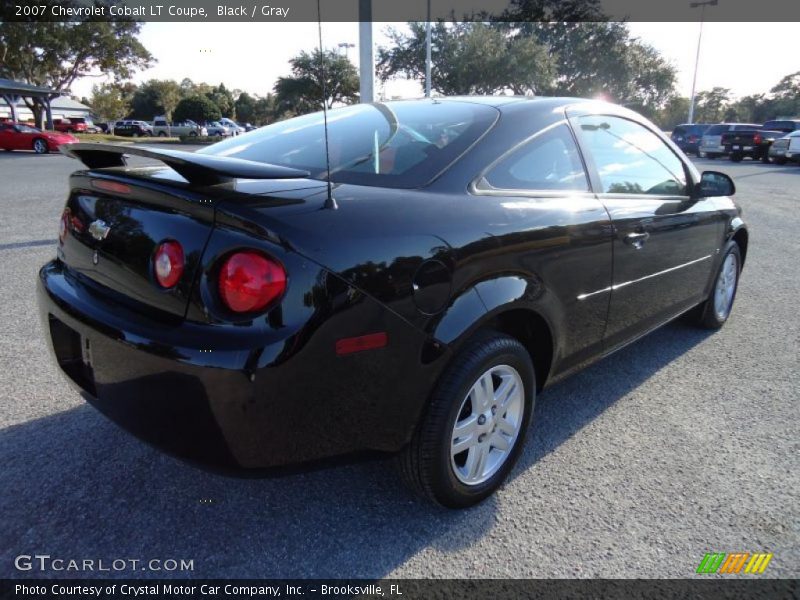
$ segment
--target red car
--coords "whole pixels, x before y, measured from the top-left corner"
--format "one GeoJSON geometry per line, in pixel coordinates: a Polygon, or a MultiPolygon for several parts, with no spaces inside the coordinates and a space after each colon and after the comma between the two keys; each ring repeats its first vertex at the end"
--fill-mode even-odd
{"type": "Polygon", "coordinates": [[[73,118],[71,119],[54,119],[53,126],[55,130],[64,133],[88,133],[88,125],[85,118],[73,118]]]}
{"type": "Polygon", "coordinates": [[[7,151],[20,150],[32,150],[38,154],[42,154],[57,150],[61,145],[74,143],[79,141],[74,135],[64,133],[44,131],[31,126],[18,123],[0,123],[0,148],[7,151]]]}

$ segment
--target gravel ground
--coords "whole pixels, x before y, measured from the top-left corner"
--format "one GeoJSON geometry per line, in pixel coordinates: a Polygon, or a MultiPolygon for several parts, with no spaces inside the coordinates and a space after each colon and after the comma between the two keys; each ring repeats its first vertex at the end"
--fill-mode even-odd
{"type": "MultiPolygon", "coordinates": [[[[237,480],[203,472],[154,451],[108,422],[70,389],[48,356],[35,309],[35,278],[38,268],[53,255],[57,223],[66,193],[66,176],[78,164],[59,155],[41,156],[17,153],[0,156],[0,305],[0,358],[2,369],[0,392],[0,577],[60,574],[15,571],[14,556],[39,553],[69,559],[193,559],[193,572],[155,575],[206,577],[622,577],[672,578],[692,576],[704,552],[767,551],[775,554],[767,572],[774,577],[800,577],[800,421],[797,299],[800,295],[797,232],[800,222],[800,168],[699,160],[699,168],[723,170],[734,176],[751,233],[751,246],[733,316],[722,332],[711,334],[675,322],[544,393],[537,402],[532,435],[510,482],[493,498],[473,509],[454,513],[418,502],[400,486],[387,460],[361,462],[269,479],[237,480]]],[[[146,575],[129,569],[118,575],[146,575]]]]}

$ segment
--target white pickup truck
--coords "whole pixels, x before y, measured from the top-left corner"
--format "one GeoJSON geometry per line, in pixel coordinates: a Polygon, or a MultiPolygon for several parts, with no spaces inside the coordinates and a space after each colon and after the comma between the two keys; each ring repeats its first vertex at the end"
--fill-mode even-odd
{"type": "Polygon", "coordinates": [[[156,117],[153,121],[153,135],[163,137],[174,137],[187,136],[194,137],[199,136],[203,137],[208,135],[207,130],[203,127],[193,121],[189,120],[181,122],[169,122],[163,117],[156,117]]]}

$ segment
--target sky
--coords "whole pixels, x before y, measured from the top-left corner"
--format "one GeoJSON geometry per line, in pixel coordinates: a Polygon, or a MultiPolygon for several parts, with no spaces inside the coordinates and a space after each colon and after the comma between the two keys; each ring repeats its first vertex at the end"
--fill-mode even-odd
{"type": "MultiPolygon", "coordinates": [[[[138,82],[153,78],[181,80],[186,77],[212,84],[224,83],[226,87],[263,95],[271,91],[276,79],[290,72],[288,61],[302,50],[311,50],[318,45],[317,23],[145,23],[139,38],[158,61],[152,68],[136,74],[133,79],[138,82]]],[[[719,86],[729,88],[736,97],[769,91],[783,76],[800,70],[800,56],[792,46],[798,35],[798,25],[794,23],[726,23],[706,22],[704,27],[697,81],[697,91],[719,86]],[[767,40],[758,32],[770,32],[767,40]]],[[[690,95],[700,23],[629,23],[631,34],[656,48],[678,69],[678,92],[686,96],[690,95]]],[[[326,48],[337,48],[340,43],[357,44],[347,51],[351,60],[358,64],[358,23],[324,22],[322,26],[323,44],[326,48]]],[[[387,83],[384,91],[376,86],[376,94],[384,92],[386,97],[419,97],[424,92],[417,82],[395,81],[387,83]]],[[[100,76],[83,78],[73,85],[73,95],[90,97],[92,85],[106,80],[100,76]]],[[[375,23],[373,37],[376,45],[387,45],[385,31],[388,26],[404,27],[402,23],[393,24],[375,23]]]]}

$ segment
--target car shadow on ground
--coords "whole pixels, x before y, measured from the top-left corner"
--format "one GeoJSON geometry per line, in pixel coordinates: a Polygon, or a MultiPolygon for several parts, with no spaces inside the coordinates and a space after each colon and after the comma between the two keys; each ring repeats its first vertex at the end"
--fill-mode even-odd
{"type": "MultiPolygon", "coordinates": [[[[399,483],[388,459],[356,462],[324,470],[310,470],[287,476],[258,479],[235,479],[202,471],[160,454],[117,428],[89,406],[84,405],[0,431],[0,453],[5,459],[0,475],[0,515],[0,577],[81,577],[93,573],[67,572],[18,572],[13,567],[16,555],[40,553],[68,559],[167,558],[194,560],[192,573],[144,573],[126,570],[101,576],[216,577],[351,577],[378,578],[386,575],[427,547],[446,553],[471,545],[491,531],[503,494],[467,511],[446,511],[414,499],[399,483]]],[[[660,369],[707,338],[709,334],[678,322],[667,326],[540,395],[534,414],[535,428],[514,474],[521,472],[558,447],[660,369]]]]}

